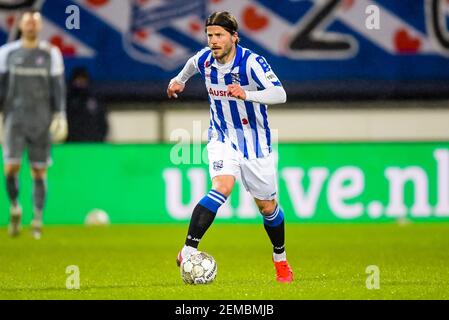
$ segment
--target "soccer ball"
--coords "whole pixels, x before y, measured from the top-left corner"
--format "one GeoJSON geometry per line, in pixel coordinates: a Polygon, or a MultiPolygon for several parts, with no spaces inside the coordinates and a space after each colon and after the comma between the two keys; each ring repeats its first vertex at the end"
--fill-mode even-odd
{"type": "Polygon", "coordinates": [[[104,210],[98,209],[92,209],[87,215],[85,220],[85,224],[89,226],[101,226],[108,225],[110,224],[110,220],[108,215],[104,210]]]}
{"type": "Polygon", "coordinates": [[[214,258],[210,255],[204,252],[196,251],[186,258],[182,260],[180,267],[181,277],[186,284],[207,284],[212,282],[215,278],[217,274],[217,264],[214,258]]]}

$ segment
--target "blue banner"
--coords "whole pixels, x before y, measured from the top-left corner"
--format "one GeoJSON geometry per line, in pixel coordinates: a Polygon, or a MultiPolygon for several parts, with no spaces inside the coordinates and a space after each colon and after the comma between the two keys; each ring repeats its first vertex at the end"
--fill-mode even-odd
{"type": "MultiPolygon", "coordinates": [[[[445,0],[345,0],[196,0],[192,1],[170,0],[160,1],[134,0],[48,0],[43,4],[44,26],[43,37],[59,47],[64,54],[68,75],[75,66],[87,66],[94,79],[101,83],[120,84],[125,81],[135,83],[152,81],[165,82],[177,74],[188,58],[205,46],[204,19],[213,11],[231,11],[239,20],[241,44],[264,56],[282,81],[298,84],[320,82],[340,84],[344,81],[380,81],[398,83],[423,82],[443,83],[449,79],[449,2],[445,0]],[[69,22],[79,17],[79,28],[71,28],[69,22]]],[[[0,18],[1,40],[5,41],[14,19],[11,12],[2,12],[0,18]]]]}

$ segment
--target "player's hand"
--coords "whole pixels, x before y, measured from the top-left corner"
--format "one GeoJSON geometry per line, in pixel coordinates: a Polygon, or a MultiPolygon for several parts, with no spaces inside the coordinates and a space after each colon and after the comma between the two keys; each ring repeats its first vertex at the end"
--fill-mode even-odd
{"type": "Polygon", "coordinates": [[[169,98],[178,98],[177,92],[178,93],[184,92],[183,91],[186,85],[178,82],[174,79],[172,79],[169,84],[167,90],[167,94],[169,98]]]}
{"type": "Polygon", "coordinates": [[[60,142],[64,141],[67,137],[68,131],[68,126],[66,116],[64,113],[60,112],[54,114],[53,119],[49,128],[52,139],[55,142],[60,142]]]}
{"type": "Polygon", "coordinates": [[[240,85],[236,84],[230,84],[232,85],[228,85],[228,91],[232,97],[244,100],[246,99],[246,95],[245,90],[242,89],[240,85]]]}

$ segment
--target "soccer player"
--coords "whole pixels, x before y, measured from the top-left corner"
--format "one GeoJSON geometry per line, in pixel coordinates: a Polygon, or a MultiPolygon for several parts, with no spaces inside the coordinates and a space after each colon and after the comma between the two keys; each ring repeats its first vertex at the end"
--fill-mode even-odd
{"type": "Polygon", "coordinates": [[[267,117],[267,105],[286,103],[286,94],[279,80],[265,59],[249,50],[238,45],[238,24],[234,16],[227,12],[214,12],[206,21],[205,25],[208,42],[208,46],[189,59],[180,73],[169,82],[167,93],[169,98],[177,98],[179,93],[184,90],[185,84],[190,77],[199,72],[203,78],[208,92],[210,105],[210,116],[209,141],[207,146],[209,161],[209,171],[212,181],[212,188],[196,206],[193,211],[185,243],[177,258],[177,264],[197,249],[201,239],[213,221],[219,208],[229,196],[234,186],[236,177],[240,176],[245,187],[252,195],[263,217],[265,229],[273,246],[273,260],[276,271],[276,279],[280,282],[292,282],[293,274],[287,261],[284,243],[285,236],[284,227],[284,213],[276,201],[277,191],[276,171],[271,146],[271,135],[267,117]]]}
{"type": "Polygon", "coordinates": [[[21,39],[4,45],[0,49],[0,98],[4,108],[3,154],[7,193],[10,201],[10,221],[8,231],[11,236],[19,235],[21,227],[22,208],[18,200],[19,188],[18,175],[24,150],[28,149],[28,157],[32,168],[34,215],[31,225],[32,236],[39,240],[42,230],[42,218],[46,193],[46,176],[47,168],[51,161],[50,157],[51,139],[58,141],[64,140],[67,134],[67,123],[65,115],[65,95],[64,66],[62,56],[59,49],[46,42],[39,40],[39,35],[42,28],[42,18],[40,12],[30,11],[25,11],[21,17],[20,23],[21,39]]]}

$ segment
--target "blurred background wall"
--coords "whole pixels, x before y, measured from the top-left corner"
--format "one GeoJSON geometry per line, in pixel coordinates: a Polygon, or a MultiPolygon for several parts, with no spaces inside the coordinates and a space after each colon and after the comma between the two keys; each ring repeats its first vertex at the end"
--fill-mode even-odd
{"type": "MultiPolygon", "coordinates": [[[[204,20],[213,10],[231,11],[239,20],[241,44],[264,56],[283,83],[288,95],[288,103],[269,107],[271,129],[276,130],[279,140],[280,198],[291,221],[367,221],[408,217],[419,219],[449,218],[449,2],[444,0],[239,0],[0,0],[0,43],[17,38],[17,7],[33,4],[42,11],[44,18],[43,38],[60,48],[64,56],[69,94],[68,101],[78,129],[101,127],[95,138],[69,139],[69,143],[54,147],[55,166],[50,170],[49,185],[53,192],[47,214],[50,223],[81,223],[86,210],[99,206],[107,210],[115,222],[149,222],[186,220],[196,198],[202,196],[208,182],[206,163],[175,164],[171,158],[173,146],[184,137],[184,142],[205,141],[205,132],[209,124],[209,110],[204,85],[199,76],[192,78],[178,100],[167,101],[166,88],[169,80],[178,73],[188,58],[205,46],[204,20]],[[81,68],[87,72],[90,80],[89,95],[80,100],[76,93],[70,96],[73,73],[81,68]],[[67,194],[76,194],[77,202],[73,204],[67,194]],[[326,180],[319,180],[322,169],[327,173],[326,180]],[[67,216],[58,214],[64,206],[67,216]],[[156,194],[150,202],[148,194],[156,194]]],[[[244,194],[238,192],[219,216],[224,219],[256,221],[258,215],[244,194]]],[[[6,210],[6,199],[2,193],[0,204],[6,210]]],[[[24,194],[32,187],[25,181],[24,194]]]]}

